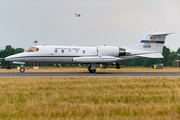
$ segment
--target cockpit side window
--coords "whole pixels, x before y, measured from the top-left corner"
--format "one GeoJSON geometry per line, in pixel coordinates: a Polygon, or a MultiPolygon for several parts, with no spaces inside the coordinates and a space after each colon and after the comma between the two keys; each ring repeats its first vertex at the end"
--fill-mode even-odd
{"type": "Polygon", "coordinates": [[[39,51],[39,48],[33,47],[32,47],[27,50],[25,51],[28,52],[35,52],[39,51]]]}

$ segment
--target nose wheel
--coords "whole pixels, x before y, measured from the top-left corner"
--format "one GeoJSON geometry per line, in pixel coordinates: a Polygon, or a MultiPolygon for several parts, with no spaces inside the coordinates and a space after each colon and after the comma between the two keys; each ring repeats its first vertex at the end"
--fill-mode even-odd
{"type": "Polygon", "coordinates": [[[22,67],[19,69],[21,73],[24,73],[25,69],[26,68],[22,67]]]}

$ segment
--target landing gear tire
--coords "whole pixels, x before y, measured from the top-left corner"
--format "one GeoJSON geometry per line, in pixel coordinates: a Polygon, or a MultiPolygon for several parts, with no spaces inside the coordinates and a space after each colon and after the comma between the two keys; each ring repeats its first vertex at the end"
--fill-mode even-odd
{"type": "Polygon", "coordinates": [[[89,73],[95,73],[97,71],[95,70],[89,70],[89,73]]]}
{"type": "Polygon", "coordinates": [[[23,74],[25,70],[22,66],[20,69],[21,74],[22,72],[23,74]]]}
{"type": "Polygon", "coordinates": [[[91,63],[88,68],[90,74],[91,73],[95,73],[96,71],[96,64],[95,63],[91,63]]]}

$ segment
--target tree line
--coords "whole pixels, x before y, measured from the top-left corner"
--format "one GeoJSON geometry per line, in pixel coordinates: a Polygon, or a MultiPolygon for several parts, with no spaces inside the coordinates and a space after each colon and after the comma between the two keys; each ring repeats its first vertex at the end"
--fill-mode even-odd
{"type": "MultiPolygon", "coordinates": [[[[179,53],[180,55],[180,47],[176,52],[172,51],[171,53],[170,49],[165,46],[163,48],[163,54],[164,58],[141,58],[130,60],[122,61],[121,64],[123,67],[131,67],[135,66],[148,67],[152,66],[154,64],[159,63],[163,63],[164,66],[170,66],[172,65],[172,61],[175,60],[179,60],[180,58],[179,53]]],[[[11,45],[7,45],[4,50],[0,50],[0,58],[4,58],[10,55],[16,54],[19,53],[24,52],[24,48],[18,48],[14,49],[11,45]]],[[[1,67],[6,68],[10,63],[11,62],[4,61],[1,63],[1,67]]],[[[40,66],[54,66],[54,64],[50,63],[49,64],[41,63],[40,66]]],[[[25,66],[32,66],[32,63],[26,63],[25,66]]],[[[20,66],[18,65],[13,64],[13,68],[14,67],[20,66]]],[[[61,65],[64,66],[68,66],[66,65],[61,65]]],[[[72,66],[71,64],[70,66],[72,66]]],[[[77,64],[76,66],[78,66],[77,64]]]]}

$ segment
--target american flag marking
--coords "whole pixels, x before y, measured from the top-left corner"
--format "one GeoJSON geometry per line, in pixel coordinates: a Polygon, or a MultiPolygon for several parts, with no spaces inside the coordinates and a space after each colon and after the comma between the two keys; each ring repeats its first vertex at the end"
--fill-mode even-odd
{"type": "Polygon", "coordinates": [[[156,37],[150,37],[150,40],[155,40],[156,37]]]}

